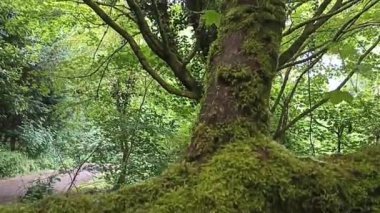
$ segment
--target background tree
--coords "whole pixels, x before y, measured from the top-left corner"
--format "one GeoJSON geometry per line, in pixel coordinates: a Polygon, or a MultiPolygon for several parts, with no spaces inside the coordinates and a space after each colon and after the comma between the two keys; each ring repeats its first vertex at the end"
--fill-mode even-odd
{"type": "Polygon", "coordinates": [[[0,83],[1,89],[0,104],[1,102],[0,127],[3,141],[10,141],[10,146],[11,150],[16,150],[16,143],[19,139],[20,131],[19,127],[29,119],[36,120],[43,118],[47,119],[52,110],[53,105],[57,103],[58,98],[53,89],[51,79],[43,73],[41,66],[45,60],[39,52],[41,46],[45,42],[29,35],[33,33],[28,26],[16,27],[22,23],[26,25],[31,25],[33,21],[27,22],[23,9],[12,7],[18,3],[7,4],[7,2],[2,2],[0,14],[0,43],[2,51],[0,67],[1,73],[1,79],[0,83]]]}

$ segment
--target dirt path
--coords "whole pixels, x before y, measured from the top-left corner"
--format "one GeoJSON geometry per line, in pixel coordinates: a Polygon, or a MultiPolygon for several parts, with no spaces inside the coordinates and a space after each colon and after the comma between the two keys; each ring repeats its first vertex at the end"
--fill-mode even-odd
{"type": "MultiPolygon", "coordinates": [[[[37,180],[38,178],[45,179],[52,175],[57,173],[53,171],[44,171],[35,174],[20,176],[12,178],[0,180],[0,204],[15,202],[26,193],[27,188],[31,185],[33,181],[37,180]]],[[[70,174],[61,174],[56,176],[61,180],[54,183],[54,189],[57,193],[62,192],[66,192],[70,185],[72,181],[74,174],[68,175],[70,174]]],[[[74,185],[78,186],[81,184],[90,182],[96,178],[95,174],[85,170],[79,172],[74,185]]]]}

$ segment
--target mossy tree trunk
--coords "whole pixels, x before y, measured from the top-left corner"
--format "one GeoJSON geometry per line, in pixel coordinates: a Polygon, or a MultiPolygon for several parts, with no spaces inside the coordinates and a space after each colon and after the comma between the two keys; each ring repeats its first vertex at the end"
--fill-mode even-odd
{"type": "Polygon", "coordinates": [[[222,145],[240,138],[251,137],[258,133],[269,134],[269,121],[270,117],[269,100],[272,82],[277,66],[282,31],[285,20],[285,2],[281,0],[225,0],[221,8],[223,17],[219,33],[219,37],[215,42],[209,55],[208,73],[206,85],[206,92],[203,100],[198,122],[188,152],[188,161],[204,161],[222,145]]]}

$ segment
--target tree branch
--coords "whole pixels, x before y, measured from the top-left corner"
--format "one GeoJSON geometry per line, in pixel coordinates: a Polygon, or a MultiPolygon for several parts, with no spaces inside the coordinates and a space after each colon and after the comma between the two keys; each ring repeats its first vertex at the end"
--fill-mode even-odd
{"type": "Polygon", "coordinates": [[[282,84],[278,95],[270,111],[273,113],[275,112],[278,105],[284,92],[290,75],[292,68],[293,67],[289,67],[286,71],[285,74],[284,79],[282,84]]]}
{"type": "MultiPolygon", "coordinates": [[[[329,98],[326,97],[317,102],[316,104],[303,112],[297,116],[292,120],[283,128],[277,131],[276,132],[273,137],[275,138],[282,134],[300,120],[319,107],[329,101],[329,98]]],[[[362,62],[372,51],[379,43],[380,41],[380,36],[379,36],[376,41],[372,44],[370,48],[365,51],[359,58],[356,64],[356,66],[340,84],[334,91],[338,91],[342,89],[355,73],[359,70],[359,66],[362,62]]]]}
{"type": "MultiPolygon", "coordinates": [[[[164,58],[165,56],[165,50],[162,43],[161,43],[155,35],[151,32],[150,28],[145,19],[145,15],[141,9],[134,0],[126,0],[131,10],[135,15],[137,25],[138,25],[143,37],[148,45],[152,50],[155,54],[157,54],[160,58],[164,58]]],[[[88,1],[90,0],[85,0],[88,1]]]]}
{"type": "MultiPolygon", "coordinates": [[[[293,42],[291,46],[280,55],[279,62],[279,67],[281,67],[294,57],[294,55],[298,52],[310,35],[314,33],[332,17],[335,15],[331,15],[333,16],[328,16],[309,23],[305,25],[304,29],[301,35],[293,42]]],[[[337,0],[336,2],[329,11],[328,14],[331,14],[343,7],[347,9],[351,7],[356,4],[359,0],[352,1],[348,6],[344,4],[342,4],[342,0],[337,0]]],[[[325,0],[318,9],[314,16],[314,18],[319,16],[326,8],[328,6],[329,0],[325,0]]]]}
{"type": "Polygon", "coordinates": [[[323,55],[319,55],[314,61],[310,63],[298,77],[289,95],[285,100],[284,103],[284,107],[283,105],[279,121],[276,129],[275,134],[276,137],[273,138],[275,138],[281,134],[279,132],[283,126],[284,122],[283,119],[288,108],[294,96],[299,84],[301,81],[304,75],[311,69],[319,62],[323,55]]]}
{"type": "Polygon", "coordinates": [[[338,31],[334,37],[333,41],[335,41],[339,40],[340,37],[344,35],[345,31],[346,31],[355,24],[356,21],[367,11],[377,4],[380,0],[376,0],[371,3],[367,4],[363,10],[358,13],[346,22],[338,31]]]}
{"type": "Polygon", "coordinates": [[[158,27],[160,34],[162,38],[163,44],[167,50],[168,49],[170,48],[169,42],[169,38],[168,38],[166,30],[168,30],[166,26],[165,28],[164,25],[162,21],[160,15],[161,17],[160,12],[157,5],[156,0],[152,0],[152,2],[158,25],[158,27]]]}
{"type": "MultiPolygon", "coordinates": [[[[126,0],[131,9],[135,15],[136,22],[144,39],[151,50],[167,64],[171,69],[176,77],[188,91],[184,93],[180,92],[181,96],[189,97],[190,95],[194,99],[200,100],[202,89],[200,82],[197,82],[187,69],[186,66],[179,57],[179,56],[168,48],[164,48],[163,44],[158,39],[151,31],[146,21],[143,12],[134,0],[126,0]]],[[[173,94],[179,94],[179,90],[174,92],[173,88],[166,83],[153,69],[149,68],[150,66],[147,60],[141,51],[141,49],[129,33],[118,24],[108,15],[92,0],[83,0],[104,22],[112,28],[125,39],[126,39],[145,70],[149,72],[154,79],[168,91],[173,94]]]]}
{"type": "Polygon", "coordinates": [[[186,65],[190,63],[191,61],[196,55],[199,49],[200,43],[198,39],[197,38],[192,48],[184,60],[183,64],[184,63],[186,65]]]}
{"type": "Polygon", "coordinates": [[[93,60],[95,60],[97,53],[100,48],[101,44],[103,43],[104,39],[105,38],[107,34],[109,29],[109,25],[107,25],[106,29],[103,34],[97,46],[95,51],[94,52],[93,56],[93,60]]]}
{"type": "Polygon", "coordinates": [[[87,74],[79,76],[56,76],[59,78],[74,79],[81,78],[85,78],[90,77],[100,71],[101,68],[106,64],[106,65],[110,63],[110,61],[114,55],[123,49],[126,45],[127,44],[123,44],[112,52],[111,54],[107,56],[105,60],[101,62],[99,66],[93,71],[87,74]]]}
{"type": "Polygon", "coordinates": [[[91,0],[83,0],[100,18],[118,33],[127,41],[131,48],[134,53],[138,59],[144,70],[146,70],[152,77],[154,79],[167,91],[172,94],[180,96],[199,100],[200,96],[192,91],[182,91],[176,88],[168,83],[152,68],[144,54],[142,53],[141,49],[133,37],[129,32],[125,30],[107,15],[96,3],[91,0]]]}
{"type": "MultiPolygon", "coordinates": [[[[326,14],[320,15],[322,14],[316,14],[313,18],[309,19],[308,20],[301,23],[291,28],[290,28],[283,33],[283,36],[286,36],[290,34],[296,30],[308,24],[310,24],[321,19],[328,18],[329,18],[335,15],[352,6],[351,4],[356,3],[354,2],[350,4],[347,4],[336,10],[326,14]]],[[[326,4],[332,2],[330,1],[325,1],[324,3],[326,4]]],[[[326,8],[321,6],[320,8],[326,8]]],[[[323,3],[322,4],[323,6],[323,3]]]]}
{"type": "MultiPolygon", "coordinates": [[[[328,50],[329,48],[329,44],[336,42],[337,42],[342,39],[342,37],[351,30],[349,30],[361,16],[379,2],[380,0],[377,0],[370,2],[359,12],[354,16],[344,23],[337,31],[333,37],[330,41],[326,42],[318,47],[314,48],[313,51],[319,48],[321,48],[319,51],[312,55],[300,60],[291,62],[289,63],[283,64],[279,66],[278,71],[279,71],[285,68],[306,62],[316,57],[321,54],[325,54],[328,50]]],[[[292,53],[292,58],[289,58],[288,61],[294,60],[300,56],[304,53],[310,51],[308,50],[309,51],[304,51],[304,52],[297,55],[296,56],[297,52],[292,53]]],[[[353,6],[351,5],[357,2],[355,1],[354,1],[350,3],[346,3],[346,6],[353,6]]],[[[299,45],[298,51],[302,49],[303,43],[300,47],[299,45]]],[[[293,44],[297,43],[297,42],[302,35],[293,43],[293,44]]],[[[306,37],[304,42],[306,42],[308,38],[307,39],[306,37]]]]}
{"type": "Polygon", "coordinates": [[[290,67],[306,62],[311,60],[315,58],[320,58],[320,56],[322,56],[326,53],[328,49],[326,48],[324,48],[320,50],[312,55],[309,56],[303,59],[296,61],[295,61],[285,64],[279,68],[279,70],[290,67]]]}

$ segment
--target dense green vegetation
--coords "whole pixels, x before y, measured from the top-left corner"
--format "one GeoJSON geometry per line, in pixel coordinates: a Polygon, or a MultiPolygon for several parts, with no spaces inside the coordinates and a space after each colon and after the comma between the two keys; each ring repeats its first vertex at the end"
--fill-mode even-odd
{"type": "Polygon", "coordinates": [[[104,190],[94,195],[73,194],[73,198],[53,197],[35,203],[5,207],[0,211],[19,212],[288,212],[375,212],[380,210],[380,165],[378,161],[380,137],[380,26],[380,4],[378,0],[248,1],[169,1],[163,0],[141,1],[137,0],[111,1],[32,0],[27,4],[21,0],[2,0],[0,4],[0,179],[48,169],[65,171],[77,168],[86,163],[93,163],[101,167],[110,190],[104,190]]]}
{"type": "MultiPolygon", "coordinates": [[[[40,169],[70,169],[84,162],[93,162],[101,164],[110,164],[127,167],[127,176],[124,183],[132,183],[159,174],[168,163],[176,158],[179,148],[185,145],[179,138],[178,142],[170,141],[174,138],[186,137],[193,113],[195,104],[189,101],[168,96],[155,85],[149,77],[138,73],[139,65],[130,51],[122,44],[123,49],[117,46],[123,41],[112,32],[105,35],[103,43],[98,44],[105,27],[92,27],[87,19],[96,19],[86,8],[74,9],[75,5],[66,4],[62,7],[53,2],[33,2],[25,8],[22,1],[2,2],[2,43],[5,51],[1,51],[8,57],[2,57],[1,104],[1,133],[2,137],[1,152],[5,152],[0,175],[4,177],[40,169]],[[44,11],[53,6],[56,8],[52,17],[45,15],[44,11]],[[76,23],[75,15],[85,16],[81,22],[76,23]],[[17,164],[9,165],[10,159],[17,159],[17,164]],[[23,77],[25,71],[29,76],[23,77]],[[41,165],[40,160],[46,163],[41,165]]],[[[122,168],[117,168],[110,177],[116,178],[122,168]]]]}

